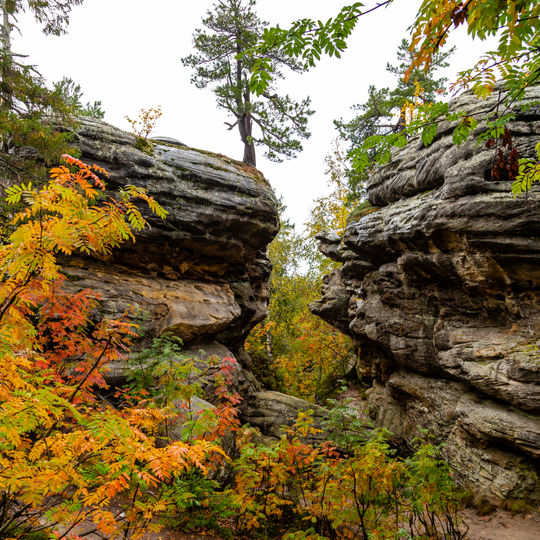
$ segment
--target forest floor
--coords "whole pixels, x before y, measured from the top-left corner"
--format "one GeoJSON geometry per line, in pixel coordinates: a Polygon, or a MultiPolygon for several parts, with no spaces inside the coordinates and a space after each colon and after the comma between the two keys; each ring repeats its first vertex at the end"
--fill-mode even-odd
{"type": "MultiPolygon", "coordinates": [[[[465,520],[469,527],[467,540],[540,540],[540,512],[514,514],[503,510],[497,510],[488,515],[480,516],[473,510],[465,510],[465,520]]],[[[164,529],[158,533],[153,533],[145,536],[143,540],[225,540],[225,538],[211,533],[187,533],[168,529],[164,529]]],[[[84,537],[89,540],[103,540],[102,536],[93,534],[84,537]]],[[[228,539],[242,538],[244,539],[248,537],[237,535],[232,530],[228,539]]]]}
{"type": "Polygon", "coordinates": [[[480,516],[471,510],[466,510],[466,521],[469,526],[468,538],[471,540],[535,540],[540,539],[540,513],[513,514],[507,511],[499,510],[485,516],[480,516]]]}
{"type": "MultiPolygon", "coordinates": [[[[480,516],[472,510],[465,510],[466,521],[469,526],[467,540],[536,540],[540,539],[540,513],[536,512],[523,514],[513,514],[509,512],[501,510],[497,510],[490,514],[485,516],[480,516]]],[[[219,536],[195,534],[187,534],[179,532],[165,530],[160,533],[147,539],[150,540],[223,540],[219,536]]],[[[232,538],[236,538],[233,533],[232,538]]]]}

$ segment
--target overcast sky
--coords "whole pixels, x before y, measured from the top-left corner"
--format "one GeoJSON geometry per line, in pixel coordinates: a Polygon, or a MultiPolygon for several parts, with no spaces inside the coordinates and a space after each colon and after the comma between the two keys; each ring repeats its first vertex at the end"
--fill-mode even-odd
{"type": "MultiPolygon", "coordinates": [[[[130,130],[124,115],[136,117],[139,109],[161,105],[163,114],[153,134],[174,137],[190,146],[213,151],[241,160],[243,149],[237,131],[227,131],[225,112],[216,108],[212,91],[198,89],[190,84],[190,70],[181,64],[180,58],[191,52],[193,31],[212,4],[212,0],[181,1],[174,0],[87,0],[74,9],[67,35],[60,37],[44,36],[31,18],[23,17],[19,20],[22,34],[14,43],[15,52],[27,54],[50,83],[68,75],[80,84],[88,100],[101,100],[106,113],[105,120],[119,127],[130,130]]],[[[336,135],[332,121],[338,117],[351,117],[350,106],[366,99],[368,85],[384,86],[393,84],[393,79],[385,70],[386,62],[394,62],[397,47],[413,20],[418,0],[398,0],[387,8],[380,9],[361,19],[342,59],[325,59],[311,73],[292,75],[282,87],[295,98],[311,95],[313,108],[317,111],[310,121],[312,136],[304,145],[304,151],[295,159],[276,164],[262,158],[262,148],[258,153],[258,165],[287,205],[287,214],[300,226],[308,219],[313,199],[328,192],[323,161],[336,135]]],[[[345,2],[341,0],[258,0],[257,10],[261,18],[284,27],[293,20],[308,16],[322,20],[334,15],[345,2]]],[[[453,72],[468,66],[480,49],[467,43],[454,58],[453,72]]],[[[366,8],[378,2],[366,0],[366,8]]],[[[461,44],[466,41],[463,35],[459,39],[461,44]]]]}

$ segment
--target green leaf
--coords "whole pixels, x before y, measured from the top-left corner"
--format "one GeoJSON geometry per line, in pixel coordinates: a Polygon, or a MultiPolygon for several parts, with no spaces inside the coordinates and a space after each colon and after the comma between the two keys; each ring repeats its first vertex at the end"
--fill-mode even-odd
{"type": "Polygon", "coordinates": [[[433,123],[427,125],[423,130],[421,135],[421,139],[423,143],[426,147],[430,145],[433,141],[433,140],[437,133],[438,127],[437,123],[433,123]]]}

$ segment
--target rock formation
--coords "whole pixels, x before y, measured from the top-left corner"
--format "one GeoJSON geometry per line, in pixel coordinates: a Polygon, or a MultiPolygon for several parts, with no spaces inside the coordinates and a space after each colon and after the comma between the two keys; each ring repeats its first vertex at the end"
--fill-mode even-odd
{"type": "MultiPolygon", "coordinates": [[[[444,443],[444,451],[459,478],[479,495],[494,499],[521,497],[540,498],[535,462],[540,455],[540,190],[538,185],[525,196],[513,198],[507,176],[494,180],[491,174],[497,148],[487,148],[471,140],[457,147],[452,141],[452,125],[444,124],[430,147],[414,141],[371,176],[367,186],[369,203],[363,215],[349,224],[342,238],[333,233],[320,236],[320,250],[343,266],[325,279],[322,299],[310,306],[313,312],[353,338],[359,349],[358,375],[373,386],[368,392],[368,401],[376,424],[390,428],[398,444],[410,449],[423,428],[429,430],[437,443],[444,443]]],[[[532,107],[515,108],[516,118],[510,125],[514,145],[521,157],[533,157],[535,145],[540,141],[540,86],[528,90],[524,102],[532,107]]],[[[481,119],[494,108],[496,96],[480,103],[467,93],[452,103],[453,109],[463,109],[479,120],[478,133],[485,125],[481,119]]]]}
{"type": "MultiPolygon", "coordinates": [[[[169,212],[165,221],[148,215],[151,227],[138,234],[136,243],[127,243],[106,260],[70,258],[65,261],[65,270],[74,289],[91,288],[102,296],[101,310],[104,315],[117,316],[130,309],[131,317],[141,326],[142,338],[136,347],[143,348],[155,337],[168,331],[181,338],[186,346],[183,354],[195,360],[196,367],[202,369],[209,355],[219,358],[230,357],[238,361],[232,374],[234,387],[246,401],[246,416],[268,434],[278,435],[280,425],[293,423],[299,410],[314,408],[309,403],[277,394],[275,405],[268,405],[269,393],[264,391],[249,370],[251,360],[243,348],[245,338],[251,329],[266,316],[268,297],[267,284],[271,267],[266,255],[267,246],[278,231],[277,204],[271,188],[259,171],[223,156],[189,148],[178,141],[164,137],[151,141],[151,155],[138,148],[134,136],[98,120],[81,117],[74,139],[83,161],[100,165],[111,174],[106,185],[113,191],[128,184],[144,187],[169,212]]],[[[201,384],[206,398],[212,401],[212,379],[217,368],[204,369],[201,384]]],[[[119,384],[126,379],[125,365],[119,362],[107,375],[110,384],[119,384]]]]}
{"type": "Polygon", "coordinates": [[[314,422],[313,426],[320,432],[305,437],[312,443],[319,443],[327,438],[321,428],[325,427],[324,422],[329,420],[328,410],[320,406],[308,403],[304,400],[275,391],[261,391],[250,395],[243,401],[240,407],[243,420],[253,426],[259,428],[261,432],[268,436],[279,438],[283,432],[280,426],[294,424],[300,411],[310,411],[314,422]]]}
{"type": "Polygon", "coordinates": [[[278,219],[274,195],[260,172],[226,158],[162,140],[152,143],[152,156],[136,148],[134,136],[95,119],[81,119],[74,141],[80,149],[84,161],[102,166],[109,172],[108,186],[113,190],[128,184],[144,187],[169,213],[165,220],[149,216],[150,227],[139,234],[135,243],[127,243],[108,260],[70,259],[68,273],[78,287],[89,287],[102,292],[104,312],[118,313],[131,306],[147,338],[169,331],[181,337],[186,344],[219,341],[235,352],[240,352],[245,337],[251,328],[265,316],[268,296],[267,283],[270,267],[266,254],[266,247],[278,231],[278,219]]]}

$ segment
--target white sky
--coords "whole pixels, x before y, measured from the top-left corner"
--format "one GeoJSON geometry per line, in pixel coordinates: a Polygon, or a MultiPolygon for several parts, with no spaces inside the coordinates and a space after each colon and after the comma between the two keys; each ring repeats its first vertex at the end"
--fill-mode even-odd
{"type": "MultiPolygon", "coordinates": [[[[237,131],[228,131],[224,124],[226,112],[217,109],[212,91],[196,89],[190,82],[190,69],[182,66],[180,59],[191,52],[192,33],[212,4],[212,0],[181,1],[177,0],[88,0],[74,9],[67,35],[61,37],[43,36],[38,24],[28,17],[21,17],[19,24],[23,36],[14,39],[14,52],[29,54],[29,59],[50,82],[69,76],[80,84],[87,100],[101,100],[106,113],[105,121],[129,131],[124,115],[135,117],[140,109],[162,105],[163,114],[153,134],[174,137],[190,146],[213,151],[241,160],[243,149],[237,131]]],[[[342,59],[325,59],[310,73],[290,76],[281,87],[294,97],[312,96],[312,106],[316,111],[310,122],[311,138],[304,143],[304,150],[296,159],[277,164],[265,160],[260,149],[257,156],[258,165],[287,205],[287,214],[299,227],[308,219],[313,199],[328,192],[323,161],[336,135],[332,120],[341,117],[350,118],[350,107],[365,100],[370,83],[379,87],[393,84],[393,77],[384,70],[388,61],[394,63],[397,47],[413,20],[419,0],[400,0],[361,19],[342,59]]],[[[293,20],[307,16],[323,20],[337,13],[345,0],[258,0],[257,11],[261,18],[285,27],[293,20]]],[[[470,65],[480,49],[467,42],[453,57],[453,73],[470,65]]],[[[366,0],[366,8],[375,5],[375,1],[366,0]]],[[[465,42],[466,35],[458,38],[461,44],[465,42]]]]}

